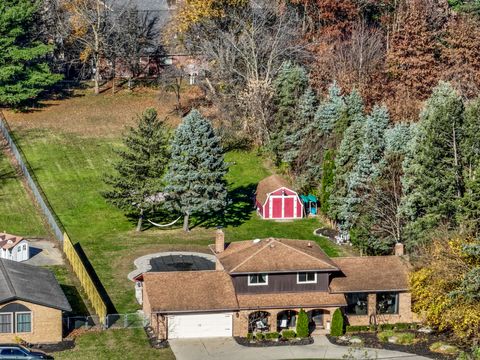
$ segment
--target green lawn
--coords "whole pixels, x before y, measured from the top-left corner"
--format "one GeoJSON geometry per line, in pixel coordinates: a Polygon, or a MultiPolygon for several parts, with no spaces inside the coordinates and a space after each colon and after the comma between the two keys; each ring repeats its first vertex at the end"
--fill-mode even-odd
{"type": "Polygon", "coordinates": [[[93,332],[82,335],[76,339],[76,345],[74,349],[53,354],[56,360],[111,360],[109,359],[135,360],[139,359],[146,360],[174,360],[175,357],[170,349],[161,349],[159,350],[151,348],[146,337],[143,329],[123,329],[121,330],[111,330],[99,332],[93,332]]]}
{"type": "Polygon", "coordinates": [[[0,147],[0,232],[5,232],[26,237],[40,237],[48,235],[42,223],[42,221],[14,169],[0,147]]]}

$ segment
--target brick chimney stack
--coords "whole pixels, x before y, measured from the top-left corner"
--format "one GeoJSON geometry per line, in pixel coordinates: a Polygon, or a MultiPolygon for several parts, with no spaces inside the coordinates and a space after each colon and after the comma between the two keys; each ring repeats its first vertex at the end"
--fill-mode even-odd
{"type": "Polygon", "coordinates": [[[396,243],[394,249],[394,254],[397,256],[401,256],[405,255],[404,246],[404,244],[400,243],[396,243]]]}
{"type": "Polygon", "coordinates": [[[219,227],[216,231],[215,242],[215,251],[216,253],[220,253],[224,251],[225,247],[225,235],[222,229],[220,228],[219,227]]]}

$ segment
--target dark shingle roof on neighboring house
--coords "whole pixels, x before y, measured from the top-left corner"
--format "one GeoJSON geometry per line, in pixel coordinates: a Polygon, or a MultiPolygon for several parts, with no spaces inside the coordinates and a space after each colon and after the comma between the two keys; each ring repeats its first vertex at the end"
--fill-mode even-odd
{"type": "Polygon", "coordinates": [[[53,273],[49,270],[26,264],[4,259],[0,259],[0,303],[4,303],[9,301],[20,300],[65,311],[72,311],[71,307],[53,273]]]}

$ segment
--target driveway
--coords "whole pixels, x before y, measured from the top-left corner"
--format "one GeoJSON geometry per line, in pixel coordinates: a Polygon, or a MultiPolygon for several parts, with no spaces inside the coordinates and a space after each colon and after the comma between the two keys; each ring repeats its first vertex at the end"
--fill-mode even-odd
{"type": "Polygon", "coordinates": [[[56,242],[42,239],[26,239],[29,241],[30,249],[30,259],[23,262],[24,263],[37,266],[41,266],[62,265],[64,264],[62,253],[60,249],[60,245],[56,242]]]}
{"type": "Polygon", "coordinates": [[[283,346],[262,348],[246,347],[237,344],[233,338],[188,339],[175,339],[169,340],[170,345],[175,355],[177,360],[258,360],[305,359],[389,359],[416,360],[427,360],[428,358],[401,352],[373,349],[362,348],[357,350],[331,344],[325,336],[316,336],[314,344],[302,346],[283,346]]]}

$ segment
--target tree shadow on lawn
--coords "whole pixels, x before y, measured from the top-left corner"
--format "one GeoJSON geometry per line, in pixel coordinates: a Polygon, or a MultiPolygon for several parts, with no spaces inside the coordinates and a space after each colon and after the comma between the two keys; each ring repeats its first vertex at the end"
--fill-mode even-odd
{"type": "Polygon", "coordinates": [[[221,226],[226,227],[230,226],[237,227],[250,220],[254,206],[254,199],[256,187],[256,184],[249,184],[245,186],[240,186],[233,189],[228,193],[228,203],[227,207],[223,213],[217,213],[201,216],[197,216],[193,219],[191,229],[200,226],[205,228],[209,228],[221,226]]]}

